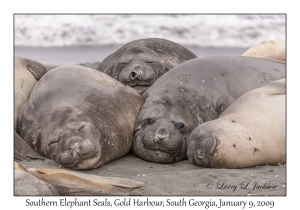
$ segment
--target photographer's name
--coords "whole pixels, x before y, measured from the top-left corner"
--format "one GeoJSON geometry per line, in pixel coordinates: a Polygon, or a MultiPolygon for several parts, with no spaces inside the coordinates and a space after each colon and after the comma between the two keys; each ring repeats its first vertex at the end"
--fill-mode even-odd
{"type": "Polygon", "coordinates": [[[216,185],[216,189],[227,190],[231,190],[233,193],[236,189],[240,188],[241,189],[254,191],[255,190],[274,190],[279,186],[277,185],[271,185],[267,183],[265,183],[255,182],[251,183],[247,181],[244,181],[236,185],[234,184],[230,184],[225,181],[218,181],[216,185]]]}

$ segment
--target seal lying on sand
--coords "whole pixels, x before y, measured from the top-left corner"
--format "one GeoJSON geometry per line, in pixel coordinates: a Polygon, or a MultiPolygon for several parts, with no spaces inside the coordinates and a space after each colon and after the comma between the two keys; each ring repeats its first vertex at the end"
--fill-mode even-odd
{"type": "Polygon", "coordinates": [[[145,92],[143,96],[146,100],[137,117],[135,128],[135,133],[132,150],[135,155],[145,160],[160,163],[169,163],[178,161],[187,158],[187,149],[186,140],[195,127],[203,123],[217,118],[229,105],[243,94],[251,90],[262,86],[274,81],[285,77],[285,64],[261,59],[239,56],[210,56],[191,60],[181,64],[162,76],[145,92]]]}
{"type": "Polygon", "coordinates": [[[286,52],[285,41],[283,40],[271,40],[269,41],[263,42],[250,48],[241,55],[243,56],[254,57],[266,59],[284,61],[282,62],[286,62],[286,52]]]}
{"type": "Polygon", "coordinates": [[[187,153],[189,161],[193,164],[204,167],[225,168],[239,168],[250,167],[265,164],[273,165],[286,162],[286,147],[285,124],[286,120],[285,116],[286,90],[285,78],[265,86],[251,91],[242,96],[230,105],[222,115],[218,119],[204,123],[196,127],[191,134],[187,142],[188,148],[187,153]]]}
{"type": "Polygon", "coordinates": [[[47,71],[46,67],[44,66],[40,63],[33,60],[31,60],[15,55],[14,58],[14,100],[15,104],[14,111],[14,128],[16,131],[17,119],[18,115],[21,108],[25,103],[27,101],[34,86],[37,82],[47,71]]]}
{"type": "Polygon", "coordinates": [[[128,179],[111,177],[107,177],[89,174],[76,172],[68,170],[52,168],[26,168],[19,164],[15,162],[15,195],[59,195],[63,196],[76,195],[128,195],[128,193],[144,185],[144,183],[142,182],[128,179]],[[54,193],[49,192],[49,187],[54,193]]]}
{"type": "Polygon", "coordinates": [[[124,84],[132,87],[137,90],[140,94],[144,93],[154,82],[159,77],[171,69],[183,62],[198,57],[189,50],[178,44],[164,39],[152,38],[146,39],[136,40],[128,43],[104,59],[98,67],[97,70],[101,71],[109,75],[124,84]]]}
{"type": "Polygon", "coordinates": [[[18,120],[18,133],[29,145],[41,154],[49,158],[66,167],[70,167],[78,169],[86,169],[95,168],[124,155],[129,152],[132,144],[134,125],[136,117],[143,103],[142,97],[133,88],[127,87],[105,74],[89,68],[73,65],[75,66],[64,66],[53,69],[43,76],[41,80],[36,84],[29,99],[21,109],[18,120]]]}

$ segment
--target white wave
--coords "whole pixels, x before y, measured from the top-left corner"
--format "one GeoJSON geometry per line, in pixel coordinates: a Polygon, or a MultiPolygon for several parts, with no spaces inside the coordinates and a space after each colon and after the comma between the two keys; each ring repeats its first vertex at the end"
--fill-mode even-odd
{"type": "Polygon", "coordinates": [[[270,39],[285,39],[285,15],[15,15],[15,46],[69,46],[92,45],[122,45],[133,40],[145,38],[163,38],[185,45],[221,47],[248,47],[270,39]]]}

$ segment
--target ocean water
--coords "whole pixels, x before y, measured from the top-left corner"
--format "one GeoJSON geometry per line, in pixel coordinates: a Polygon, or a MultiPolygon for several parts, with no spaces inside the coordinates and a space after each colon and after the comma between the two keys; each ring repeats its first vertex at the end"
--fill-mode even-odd
{"type": "Polygon", "coordinates": [[[237,15],[173,15],[14,15],[15,37],[15,46],[42,47],[83,46],[95,46],[112,45],[119,46],[133,40],[145,38],[164,38],[176,42],[185,46],[212,47],[249,47],[264,41],[272,39],[285,39],[286,25],[286,17],[284,14],[270,15],[247,15],[243,14],[237,15]]]}

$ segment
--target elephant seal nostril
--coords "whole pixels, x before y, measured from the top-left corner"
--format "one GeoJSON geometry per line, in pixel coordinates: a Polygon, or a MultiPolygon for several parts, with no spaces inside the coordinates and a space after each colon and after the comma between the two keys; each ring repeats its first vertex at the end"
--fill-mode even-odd
{"type": "Polygon", "coordinates": [[[73,167],[75,165],[81,160],[79,155],[76,152],[75,153],[73,149],[70,149],[66,151],[61,153],[59,159],[60,164],[61,164],[66,167],[73,167]]]}
{"type": "Polygon", "coordinates": [[[205,158],[204,155],[205,154],[201,154],[197,155],[197,158],[201,160],[203,160],[205,158]]]}
{"type": "MultiPolygon", "coordinates": [[[[188,141],[188,158],[191,163],[198,166],[203,167],[213,167],[213,159],[215,155],[217,150],[216,150],[218,143],[218,137],[214,136],[211,136],[211,134],[202,132],[202,130],[198,129],[193,129],[195,130],[191,133],[190,138],[188,141]]],[[[207,123],[209,122],[202,124],[203,125],[207,123]]]]}
{"type": "Polygon", "coordinates": [[[198,159],[203,160],[205,157],[205,151],[203,150],[197,149],[197,155],[196,155],[198,159]]]}
{"type": "Polygon", "coordinates": [[[131,72],[130,77],[131,79],[135,79],[137,75],[135,72],[131,72]]]}

